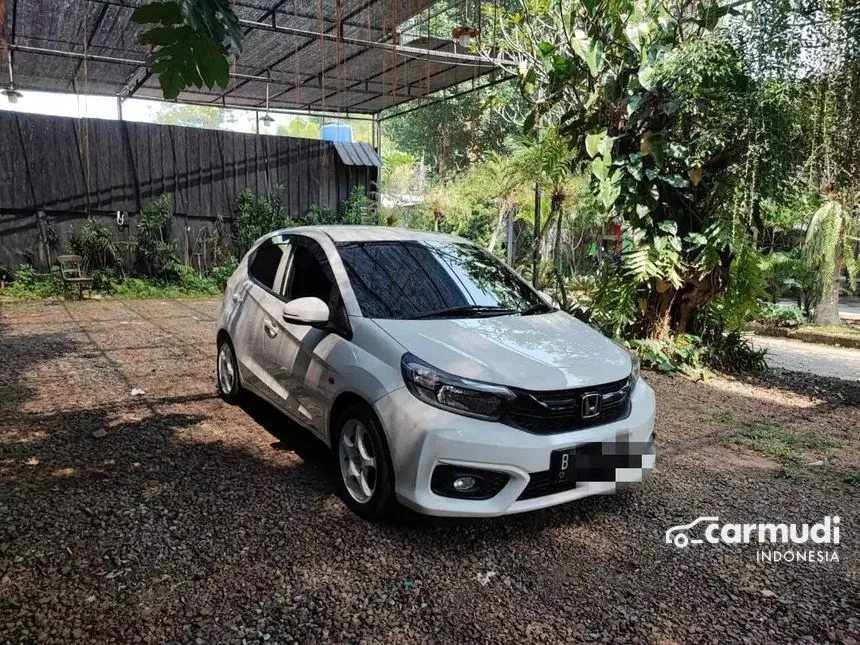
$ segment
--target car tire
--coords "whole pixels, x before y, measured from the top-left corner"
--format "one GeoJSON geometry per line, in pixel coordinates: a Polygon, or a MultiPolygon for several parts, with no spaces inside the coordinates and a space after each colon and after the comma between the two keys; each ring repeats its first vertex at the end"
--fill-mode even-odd
{"type": "Polygon", "coordinates": [[[340,414],[334,425],[332,449],[334,476],[339,495],[351,510],[365,519],[380,520],[390,515],[396,506],[393,466],[384,433],[375,415],[368,405],[356,404],[348,407],[340,414]]]}
{"type": "Polygon", "coordinates": [[[231,404],[237,404],[242,392],[238,365],[234,348],[229,338],[223,337],[218,341],[216,359],[216,386],[220,397],[225,401],[231,404]]]}

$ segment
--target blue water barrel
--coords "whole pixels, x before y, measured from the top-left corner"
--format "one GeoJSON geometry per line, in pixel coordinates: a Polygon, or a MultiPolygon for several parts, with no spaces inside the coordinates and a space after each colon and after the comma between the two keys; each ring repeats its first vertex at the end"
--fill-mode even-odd
{"type": "Polygon", "coordinates": [[[321,128],[321,140],[342,143],[352,143],[352,130],[350,125],[335,122],[324,124],[321,128]]]}

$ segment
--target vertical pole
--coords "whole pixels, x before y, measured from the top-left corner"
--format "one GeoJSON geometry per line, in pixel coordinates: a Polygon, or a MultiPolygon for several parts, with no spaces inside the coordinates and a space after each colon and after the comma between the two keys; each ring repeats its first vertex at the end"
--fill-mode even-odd
{"type": "Polygon", "coordinates": [[[541,217],[542,201],[542,189],[539,182],[536,182],[534,192],[534,218],[532,262],[533,283],[534,289],[540,289],[539,271],[540,253],[541,217]]]}
{"type": "Polygon", "coordinates": [[[123,99],[120,95],[117,98],[117,117],[119,121],[123,121],[123,111],[122,107],[123,103],[123,99]]]}
{"type": "Polygon", "coordinates": [[[514,267],[514,247],[513,218],[513,214],[510,209],[506,217],[506,262],[510,267],[514,267]]]}
{"type": "Polygon", "coordinates": [[[259,123],[259,111],[255,109],[255,131],[258,136],[260,134],[259,123]]]}
{"type": "MultiPolygon", "coordinates": [[[[381,124],[378,118],[378,114],[374,112],[372,124],[374,145],[381,163],[382,165],[381,128],[381,124]]],[[[382,187],[381,187],[383,167],[381,164],[376,173],[376,195],[377,209],[381,208],[382,187]]]]}
{"type": "MultiPolygon", "coordinates": [[[[532,281],[535,289],[540,289],[539,271],[540,253],[541,218],[542,202],[542,188],[539,180],[535,182],[534,197],[534,234],[532,254],[532,269],[533,277],[532,281]]],[[[538,114],[538,120],[535,129],[535,139],[536,145],[540,145],[540,117],[538,114]]]]}

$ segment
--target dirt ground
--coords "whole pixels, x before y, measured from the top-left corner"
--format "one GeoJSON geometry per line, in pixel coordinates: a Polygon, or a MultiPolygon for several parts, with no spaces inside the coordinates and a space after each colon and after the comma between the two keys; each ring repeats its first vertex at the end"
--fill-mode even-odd
{"type": "Polygon", "coordinates": [[[370,524],[350,514],[333,492],[324,449],[257,400],[232,408],[214,394],[214,332],[216,301],[95,301],[0,305],[0,642],[333,642],[574,642],[857,642],[860,638],[860,493],[842,481],[860,465],[860,384],[778,371],[760,379],[714,379],[705,384],[648,373],[658,398],[658,469],[645,485],[622,493],[519,516],[477,521],[429,520],[405,513],[390,523],[370,524]],[[727,522],[812,522],[837,513],[842,520],[837,562],[757,563],[755,545],[697,545],[681,550],[664,543],[665,529],[709,514],[727,522]],[[826,455],[808,454],[797,472],[786,479],[776,463],[756,453],[726,447],[724,438],[752,427],[826,438],[826,455]],[[147,394],[132,398],[131,389],[140,387],[147,394]]]}

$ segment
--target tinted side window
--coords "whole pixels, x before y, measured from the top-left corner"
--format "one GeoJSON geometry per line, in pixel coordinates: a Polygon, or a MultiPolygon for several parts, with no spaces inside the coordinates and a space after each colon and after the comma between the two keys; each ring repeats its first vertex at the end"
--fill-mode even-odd
{"type": "Polygon", "coordinates": [[[455,276],[441,265],[430,249],[419,243],[370,243],[337,245],[363,315],[370,318],[408,318],[424,312],[470,304],[455,276]]]}
{"type": "Polygon", "coordinates": [[[328,267],[323,265],[321,261],[325,261],[324,252],[320,248],[311,249],[311,243],[303,240],[298,243],[295,249],[292,262],[292,276],[290,286],[286,295],[290,299],[306,297],[316,297],[331,306],[332,284],[328,267]]]}
{"type": "Polygon", "coordinates": [[[283,254],[283,250],[281,246],[270,242],[266,242],[259,247],[252,260],[248,270],[250,275],[268,289],[273,289],[275,279],[283,254]]]}

